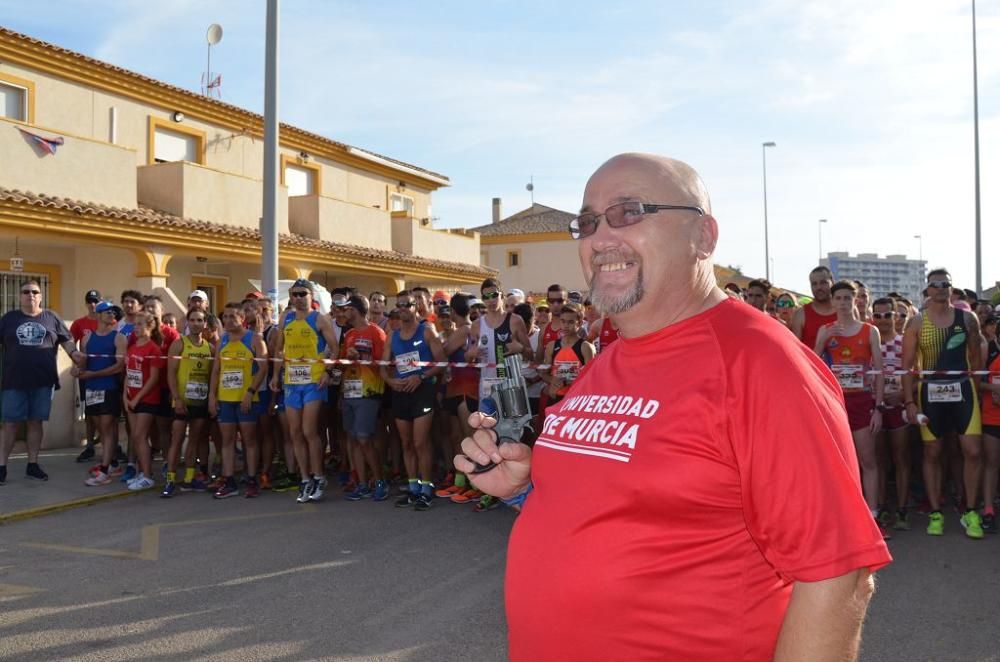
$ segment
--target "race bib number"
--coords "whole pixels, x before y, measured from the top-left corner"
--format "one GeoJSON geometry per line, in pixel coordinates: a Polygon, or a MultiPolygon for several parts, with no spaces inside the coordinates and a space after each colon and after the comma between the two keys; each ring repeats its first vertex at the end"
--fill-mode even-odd
{"type": "Polygon", "coordinates": [[[103,404],[105,401],[105,390],[91,390],[87,389],[85,393],[85,402],[86,406],[93,406],[103,404]]]}
{"type": "Polygon", "coordinates": [[[832,369],[841,387],[846,390],[862,390],[864,387],[864,370],[863,366],[857,365],[833,365],[832,369]]]}
{"type": "Polygon", "coordinates": [[[287,383],[294,385],[302,385],[312,383],[312,375],[311,366],[307,364],[300,364],[296,365],[290,365],[286,367],[287,383]]]}
{"type": "Polygon", "coordinates": [[[935,403],[962,402],[963,398],[961,386],[961,382],[948,382],[944,383],[938,382],[928,382],[927,386],[928,402],[935,403]]]}
{"type": "Polygon", "coordinates": [[[126,374],[126,384],[129,388],[140,389],[143,384],[142,371],[137,369],[127,369],[126,374]]]}
{"type": "Polygon", "coordinates": [[[900,392],[902,389],[901,375],[885,375],[885,385],[884,392],[887,394],[892,394],[900,392]]]}
{"type": "Polygon", "coordinates": [[[401,354],[396,357],[397,364],[396,366],[397,372],[401,375],[405,375],[420,370],[420,366],[414,364],[420,361],[420,357],[419,352],[414,351],[401,354]]]}
{"type": "Polygon", "coordinates": [[[568,385],[573,383],[578,375],[579,365],[576,361],[555,361],[556,373],[556,377],[568,385]]]}
{"type": "Polygon", "coordinates": [[[188,400],[205,400],[208,398],[209,390],[208,384],[203,382],[189,381],[186,386],[185,393],[185,398],[188,400]]]}
{"type": "Polygon", "coordinates": [[[343,381],[343,394],[345,399],[355,399],[363,397],[362,380],[349,379],[343,381]]]}
{"type": "Polygon", "coordinates": [[[221,375],[221,389],[231,389],[235,390],[242,389],[244,384],[244,377],[242,369],[235,371],[223,371],[221,375]]]}

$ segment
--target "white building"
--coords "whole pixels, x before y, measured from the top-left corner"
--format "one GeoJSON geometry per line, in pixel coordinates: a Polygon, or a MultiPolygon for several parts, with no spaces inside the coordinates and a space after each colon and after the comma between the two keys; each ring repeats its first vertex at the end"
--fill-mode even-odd
{"type": "Polygon", "coordinates": [[[831,252],[820,262],[831,270],[835,280],[857,280],[862,282],[868,287],[873,299],[884,296],[890,292],[897,292],[908,297],[911,301],[918,302],[922,299],[921,293],[925,286],[926,261],[909,259],[904,255],[889,255],[883,258],[874,253],[863,253],[853,257],[846,252],[831,252]]]}

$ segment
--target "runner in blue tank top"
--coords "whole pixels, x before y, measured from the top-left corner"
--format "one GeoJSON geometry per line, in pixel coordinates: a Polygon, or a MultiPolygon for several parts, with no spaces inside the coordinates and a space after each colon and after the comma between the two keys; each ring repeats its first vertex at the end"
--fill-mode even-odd
{"type": "Polygon", "coordinates": [[[433,455],[429,437],[435,401],[435,377],[444,371],[442,367],[423,367],[412,364],[418,362],[445,362],[443,348],[432,326],[418,321],[416,314],[416,299],[409,290],[403,290],[397,296],[396,306],[399,312],[401,325],[399,331],[394,331],[383,355],[384,360],[397,362],[390,372],[389,366],[381,366],[382,377],[393,391],[392,407],[402,444],[404,461],[409,481],[409,493],[396,502],[397,507],[415,506],[417,510],[429,510],[433,496],[433,485],[431,480],[433,455]]]}

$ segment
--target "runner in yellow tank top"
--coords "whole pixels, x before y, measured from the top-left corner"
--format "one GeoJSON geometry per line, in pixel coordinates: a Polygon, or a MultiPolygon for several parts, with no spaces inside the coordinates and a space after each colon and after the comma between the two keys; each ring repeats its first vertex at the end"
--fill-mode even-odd
{"type": "Polygon", "coordinates": [[[289,306],[281,321],[281,333],[276,337],[275,354],[284,371],[275,371],[270,383],[271,391],[278,393],[282,386],[278,376],[284,372],[284,401],[297,464],[300,470],[301,480],[297,502],[320,501],[325,491],[327,482],[323,465],[323,445],[319,433],[319,413],[327,398],[328,373],[321,359],[338,355],[338,345],[330,317],[322,312],[312,310],[314,294],[313,284],[305,279],[297,279],[289,289],[289,306]]]}
{"type": "Polygon", "coordinates": [[[193,482],[195,478],[195,462],[198,455],[197,446],[204,434],[209,420],[208,400],[214,353],[212,345],[202,337],[207,318],[206,313],[198,309],[193,309],[187,313],[187,334],[173,342],[168,352],[168,384],[170,389],[174,414],[170,446],[167,457],[168,470],[167,481],[161,494],[162,498],[170,498],[177,492],[176,475],[182,441],[187,430],[188,445],[185,454],[185,475],[180,487],[182,492],[198,488],[193,482]]]}

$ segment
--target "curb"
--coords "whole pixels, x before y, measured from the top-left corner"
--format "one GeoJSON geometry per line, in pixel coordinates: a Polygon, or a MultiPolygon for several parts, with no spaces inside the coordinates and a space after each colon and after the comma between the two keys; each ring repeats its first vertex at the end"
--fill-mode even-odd
{"type": "Polygon", "coordinates": [[[80,507],[84,507],[107,501],[111,501],[144,493],[148,490],[134,491],[125,490],[125,491],[102,494],[37,507],[0,515],[0,526],[9,523],[48,515],[80,507]]]}

